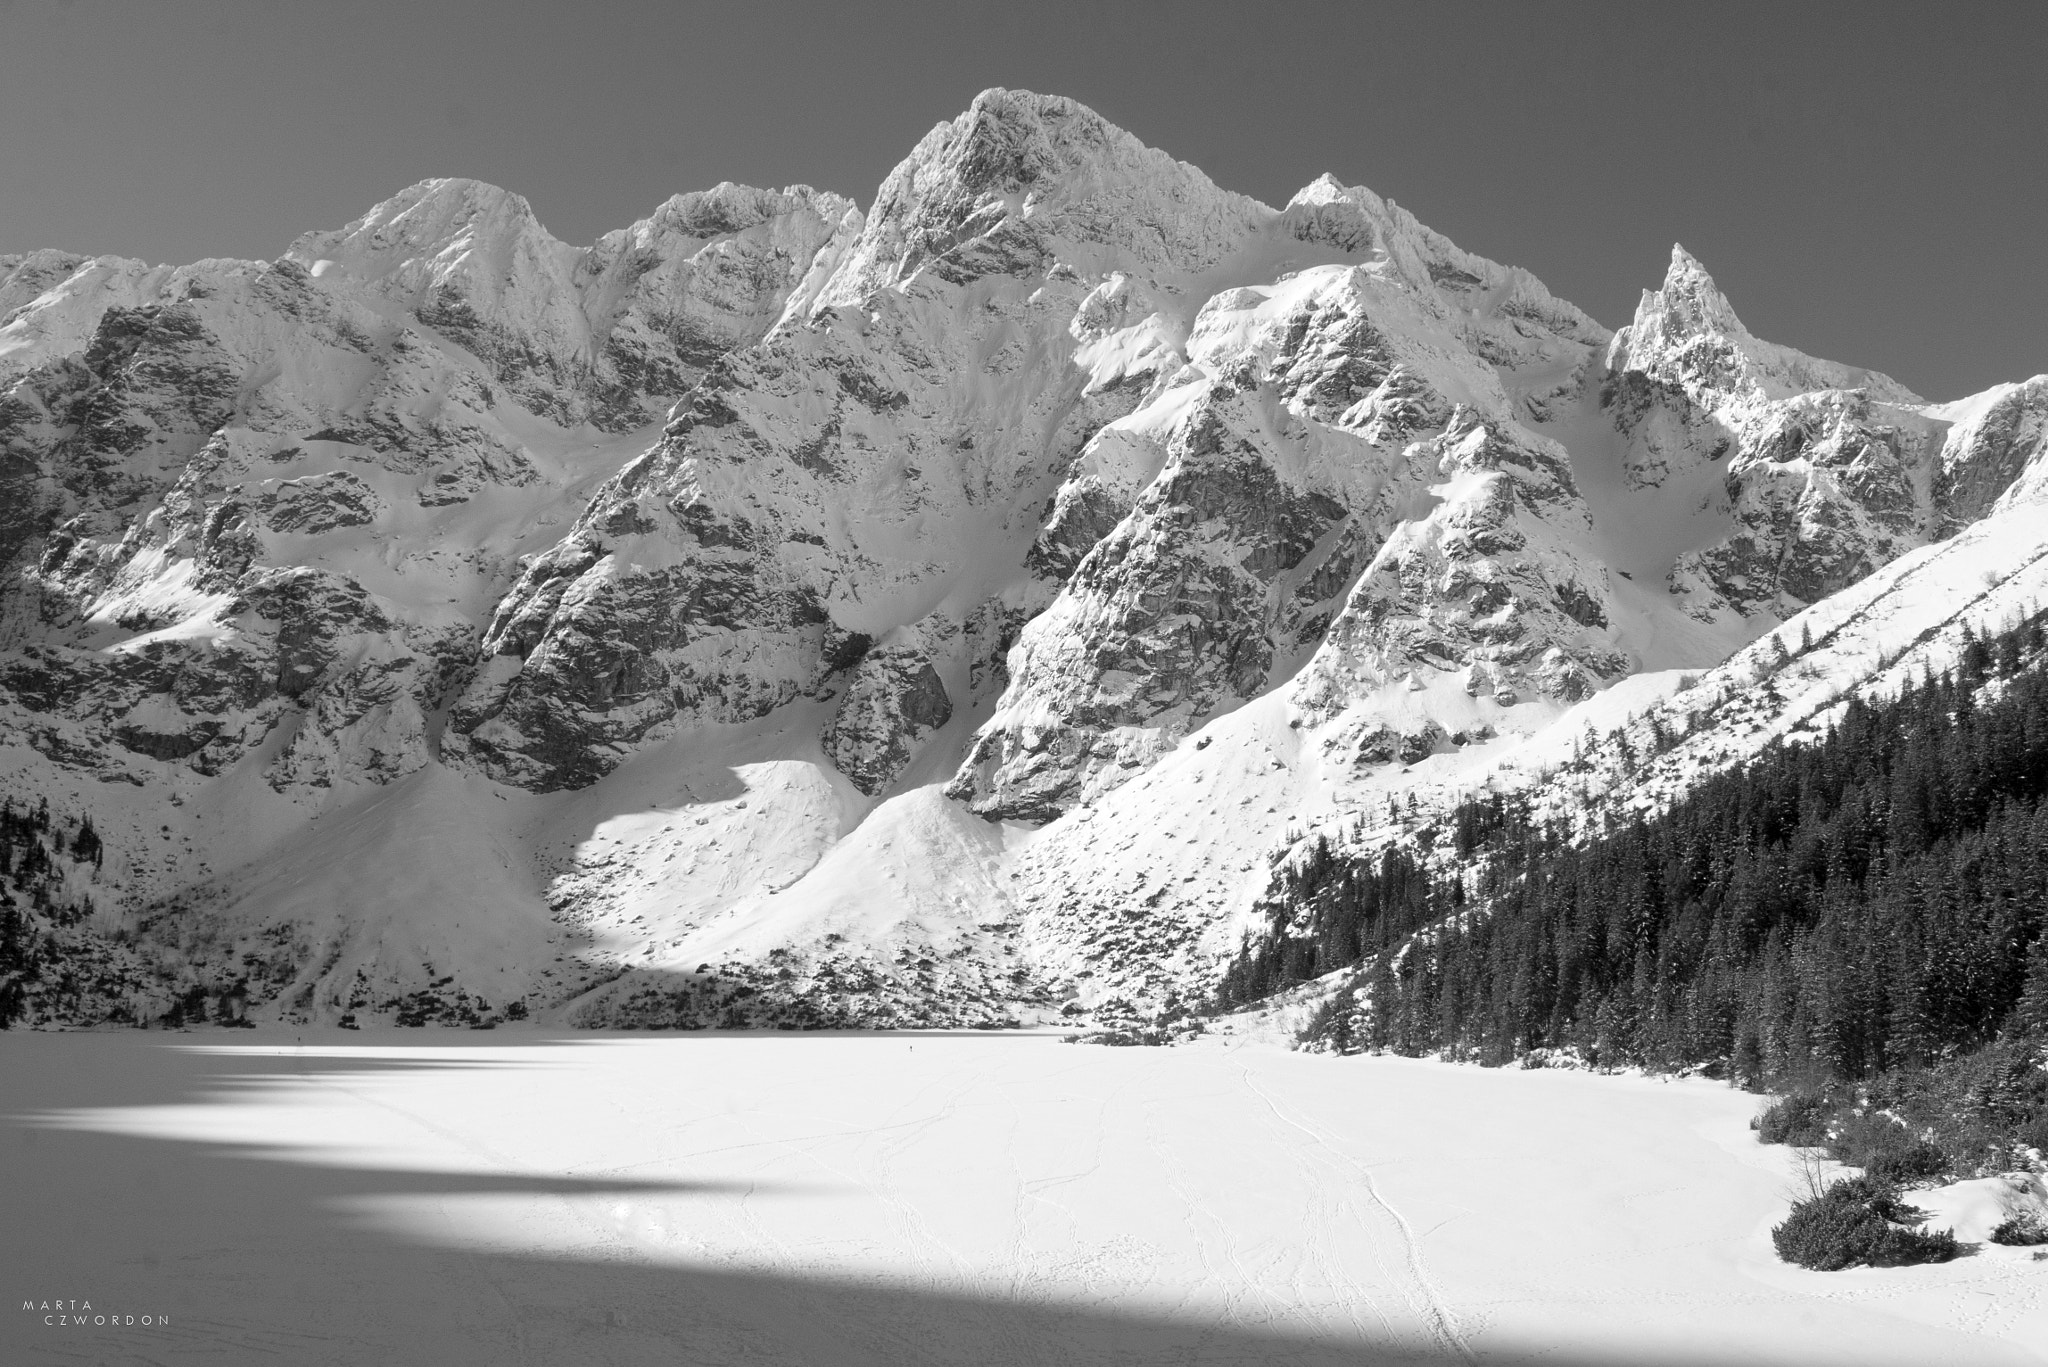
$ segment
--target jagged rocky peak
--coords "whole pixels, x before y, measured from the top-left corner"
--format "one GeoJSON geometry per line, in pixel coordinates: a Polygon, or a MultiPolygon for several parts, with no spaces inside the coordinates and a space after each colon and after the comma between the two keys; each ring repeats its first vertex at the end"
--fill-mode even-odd
{"type": "Polygon", "coordinates": [[[1391,257],[1407,245],[1392,218],[1397,208],[1366,187],[1348,187],[1326,172],[1294,194],[1283,212],[1283,219],[1291,231],[1303,240],[1318,241],[1355,253],[1379,252],[1391,257]]]}
{"type": "Polygon", "coordinates": [[[1661,288],[1644,292],[1632,322],[1614,335],[1608,354],[1609,370],[1638,373],[1679,386],[1708,408],[1755,398],[1778,400],[1821,389],[1864,389],[1876,400],[1902,404],[1921,404],[1919,397],[1891,378],[1876,371],[1811,357],[1797,350],[1758,339],[1746,328],[1705,267],[1679,244],[1674,244],[1669,268],[1661,288]]]}
{"type": "Polygon", "coordinates": [[[1662,287],[1645,293],[1632,322],[1614,336],[1599,383],[1600,404],[1624,442],[1626,478],[1636,487],[1683,485],[1706,497],[1702,511],[1725,520],[1719,535],[1698,541],[1669,565],[1668,584],[1696,620],[1728,626],[1788,616],[1855,581],[1936,535],[1941,518],[1930,494],[1944,423],[1911,391],[1879,372],[1814,358],[1754,337],[1699,260],[1677,245],[1662,287]]]}
{"type": "Polygon", "coordinates": [[[1073,253],[1056,254],[1055,243],[1092,245],[1098,276],[1118,267],[1163,267],[1191,271],[1211,265],[1240,243],[1251,229],[1274,218],[1274,211],[1252,198],[1220,189],[1200,170],[1146,145],[1075,100],[997,88],[982,92],[959,118],[936,126],[882,183],[864,235],[819,300],[824,306],[857,304],[878,289],[962,257],[990,256],[1010,270],[1034,263],[1042,270],[1073,253]]]}
{"type": "Polygon", "coordinates": [[[450,751],[516,782],[547,787],[588,782],[662,727],[752,718],[825,685],[834,631],[880,638],[943,601],[935,667],[995,683],[1014,632],[1055,590],[1025,563],[1046,511],[1088,440],[1183,366],[1184,320],[1207,295],[1178,289],[1277,215],[1143,144],[1071,100],[994,90],[929,136],[886,180],[871,213],[808,312],[789,314],[763,344],[731,355],[677,411],[660,445],[597,492],[573,533],[530,565],[500,608],[486,646],[500,658],[457,707],[450,751]]]}
{"type": "Polygon", "coordinates": [[[1705,337],[1754,340],[1706,269],[1680,244],[1674,243],[1666,277],[1660,289],[1644,291],[1626,339],[1617,336],[1616,350],[1639,362],[1674,351],[1705,337]]]}
{"type": "Polygon", "coordinates": [[[725,183],[706,191],[674,196],[647,218],[579,250],[549,235],[522,196],[476,180],[438,179],[419,182],[338,231],[303,234],[286,255],[325,283],[379,294],[482,358],[527,407],[568,425],[587,420],[615,431],[643,424],[687,390],[718,356],[765,336],[829,242],[858,230],[859,218],[849,201],[802,186],[776,191],[725,183]]]}

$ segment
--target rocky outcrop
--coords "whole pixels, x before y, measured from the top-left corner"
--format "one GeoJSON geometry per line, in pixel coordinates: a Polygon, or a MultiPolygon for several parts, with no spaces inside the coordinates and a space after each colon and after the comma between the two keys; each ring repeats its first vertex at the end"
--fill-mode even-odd
{"type": "Polygon", "coordinates": [[[1085,556],[1055,603],[1024,630],[1000,711],[980,732],[949,792],[985,814],[1043,820],[1055,815],[1096,772],[1136,769],[1218,706],[1263,692],[1274,666],[1285,599],[1274,591],[1281,578],[1298,570],[1347,516],[1347,505],[1330,491],[1287,484],[1259,443],[1254,400],[1212,394],[1168,443],[1168,464],[1131,511],[1085,556]]]}
{"type": "MultiPolygon", "coordinates": [[[[1608,575],[1588,550],[1592,526],[1561,449],[1510,425],[1484,423],[1472,410],[1458,409],[1439,436],[1424,444],[1416,457],[1434,460],[1444,497],[1438,506],[1392,532],[1359,578],[1290,695],[1307,720],[1320,723],[1392,686],[1418,690],[1441,678],[1469,696],[1487,695],[1503,707],[1531,697],[1577,703],[1632,667],[1629,656],[1615,647],[1615,611],[1608,575]]],[[[1363,729],[1377,734],[1378,722],[1367,718],[1363,729]]]]}
{"type": "Polygon", "coordinates": [[[863,793],[872,797],[894,783],[935,732],[950,720],[954,709],[942,679],[923,650],[911,640],[891,640],[870,647],[851,672],[835,714],[820,737],[825,755],[863,793]]]}
{"type": "Polygon", "coordinates": [[[363,479],[343,469],[322,474],[262,482],[262,521],[271,531],[315,535],[373,524],[384,510],[382,501],[363,479]]]}
{"type": "Polygon", "coordinates": [[[2048,490],[2048,397],[2048,376],[2037,376],[2023,383],[2001,386],[1938,411],[1954,420],[1943,444],[1931,489],[1940,531],[1947,535],[1984,517],[2005,500],[2035,498],[2048,490]]]}
{"type": "Polygon", "coordinates": [[[1935,436],[1917,412],[1880,406],[1864,390],[1825,390],[1780,401],[1748,422],[1727,475],[1736,529],[1720,543],[1682,557],[1673,572],[1674,582],[1730,605],[1743,614],[1788,615],[1843,588],[1929,539],[1933,523],[1926,503],[1924,474],[1936,448],[1935,436]]]}

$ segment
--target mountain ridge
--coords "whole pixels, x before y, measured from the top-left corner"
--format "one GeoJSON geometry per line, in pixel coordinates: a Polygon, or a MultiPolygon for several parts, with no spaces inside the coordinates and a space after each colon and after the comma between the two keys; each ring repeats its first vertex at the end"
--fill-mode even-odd
{"type": "Polygon", "coordinates": [[[1729,677],[1760,639],[1892,572],[1936,612],[1977,563],[1943,545],[2026,545],[2048,431],[2048,377],[1931,405],[1886,377],[1757,340],[1684,248],[1626,327],[1611,333],[1525,271],[1467,253],[1390,201],[1324,175],[1277,209],[1231,191],[1063,98],[992,89],[919,142],[865,211],[829,192],[718,185],[577,249],[550,238],[518,195],[474,181],[421,181],[339,230],[304,234],[275,262],[158,267],[42,252],[0,259],[1,753],[10,786],[62,795],[108,844],[86,933],[145,967],[92,1010],[144,1019],[194,983],[294,1020],[420,1013],[455,998],[590,1023],[979,1022],[1148,1009],[1204,991],[1279,863],[1319,831],[1354,832],[1358,812],[1511,774],[1599,701],[1654,710],[1659,670],[1729,677]]]}

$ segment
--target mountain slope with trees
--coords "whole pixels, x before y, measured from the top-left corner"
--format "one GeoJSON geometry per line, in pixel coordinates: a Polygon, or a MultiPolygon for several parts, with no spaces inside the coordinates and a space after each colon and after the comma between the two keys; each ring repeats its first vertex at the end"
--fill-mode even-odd
{"type": "Polygon", "coordinates": [[[2039,616],[1992,637],[1972,639],[1956,673],[1924,679],[1886,703],[1852,699],[1831,732],[1811,744],[1775,744],[1745,765],[1708,779],[1657,816],[1637,816],[1586,842],[1502,796],[1472,798],[1418,842],[1357,858],[1324,853],[1291,872],[1264,934],[1249,943],[1225,976],[1221,998],[1238,1003],[1347,965],[1362,966],[1350,1003],[1328,1012],[1323,1035],[1335,1046],[1449,1053],[1498,1064],[1544,1049],[1570,1050],[1594,1062],[1719,1070],[1748,1085],[1787,1087],[1863,1078],[1901,1064],[1935,1062],[2008,1033],[2048,1030],[2048,681],[2039,616]]]}

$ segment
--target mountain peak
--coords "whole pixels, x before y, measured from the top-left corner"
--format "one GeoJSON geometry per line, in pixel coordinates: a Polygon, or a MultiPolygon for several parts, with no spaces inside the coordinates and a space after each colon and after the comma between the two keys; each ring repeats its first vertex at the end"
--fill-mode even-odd
{"type": "Polygon", "coordinates": [[[410,237],[440,238],[473,223],[485,222],[545,232],[525,197],[488,182],[469,178],[426,178],[378,204],[343,231],[402,233],[410,237]]]}
{"type": "Polygon", "coordinates": [[[1707,280],[1710,285],[1711,280],[1702,264],[1678,242],[1673,242],[1670,266],[1667,275],[1667,284],[1672,276],[1682,274],[1697,275],[1707,280]]]}
{"type": "Polygon", "coordinates": [[[1299,222],[1316,222],[1329,217],[1333,208],[1339,218],[1347,217],[1363,225],[1384,222],[1388,214],[1388,203],[1368,188],[1346,186],[1333,175],[1325,172],[1295,193],[1289,201],[1283,213],[1299,222]]]}
{"type": "Polygon", "coordinates": [[[1658,291],[1646,291],[1636,313],[1636,326],[1654,328],[1666,336],[1692,337],[1712,334],[1734,339],[1754,340],[1705,266],[1679,243],[1673,243],[1667,275],[1658,291]]]}
{"type": "Polygon", "coordinates": [[[526,198],[487,182],[464,178],[432,178],[418,182],[384,201],[340,229],[304,233],[290,245],[285,256],[321,274],[324,260],[361,279],[379,279],[411,262],[442,257],[458,260],[477,253],[501,262],[524,250],[546,254],[563,246],[540,224],[526,198]]]}
{"type": "Polygon", "coordinates": [[[1876,399],[1915,404],[1920,398],[1891,378],[1875,371],[1824,360],[1756,338],[1743,323],[1705,266],[1679,243],[1674,243],[1662,287],[1643,293],[1632,323],[1615,334],[1607,355],[1610,369],[1644,372],[1698,391],[1711,408],[1728,399],[1760,396],[1774,400],[1822,389],[1867,389],[1876,399]]]}
{"type": "Polygon", "coordinates": [[[993,258],[1025,271],[1051,266],[1043,254],[1055,241],[1085,245],[1093,256],[1105,248],[1125,265],[1199,270],[1226,254],[1275,211],[1253,199],[1219,188],[1199,169],[1145,144],[1076,100],[1028,91],[992,88],[981,92],[961,115],[932,129],[881,184],[862,237],[821,298],[823,304],[851,304],[975,243],[994,246],[993,258]]]}
{"type": "Polygon", "coordinates": [[[1727,301],[1705,266],[1679,242],[1673,242],[1667,272],[1661,290],[1666,294],[1691,298],[1710,297],[1726,308],[1727,301]]]}

